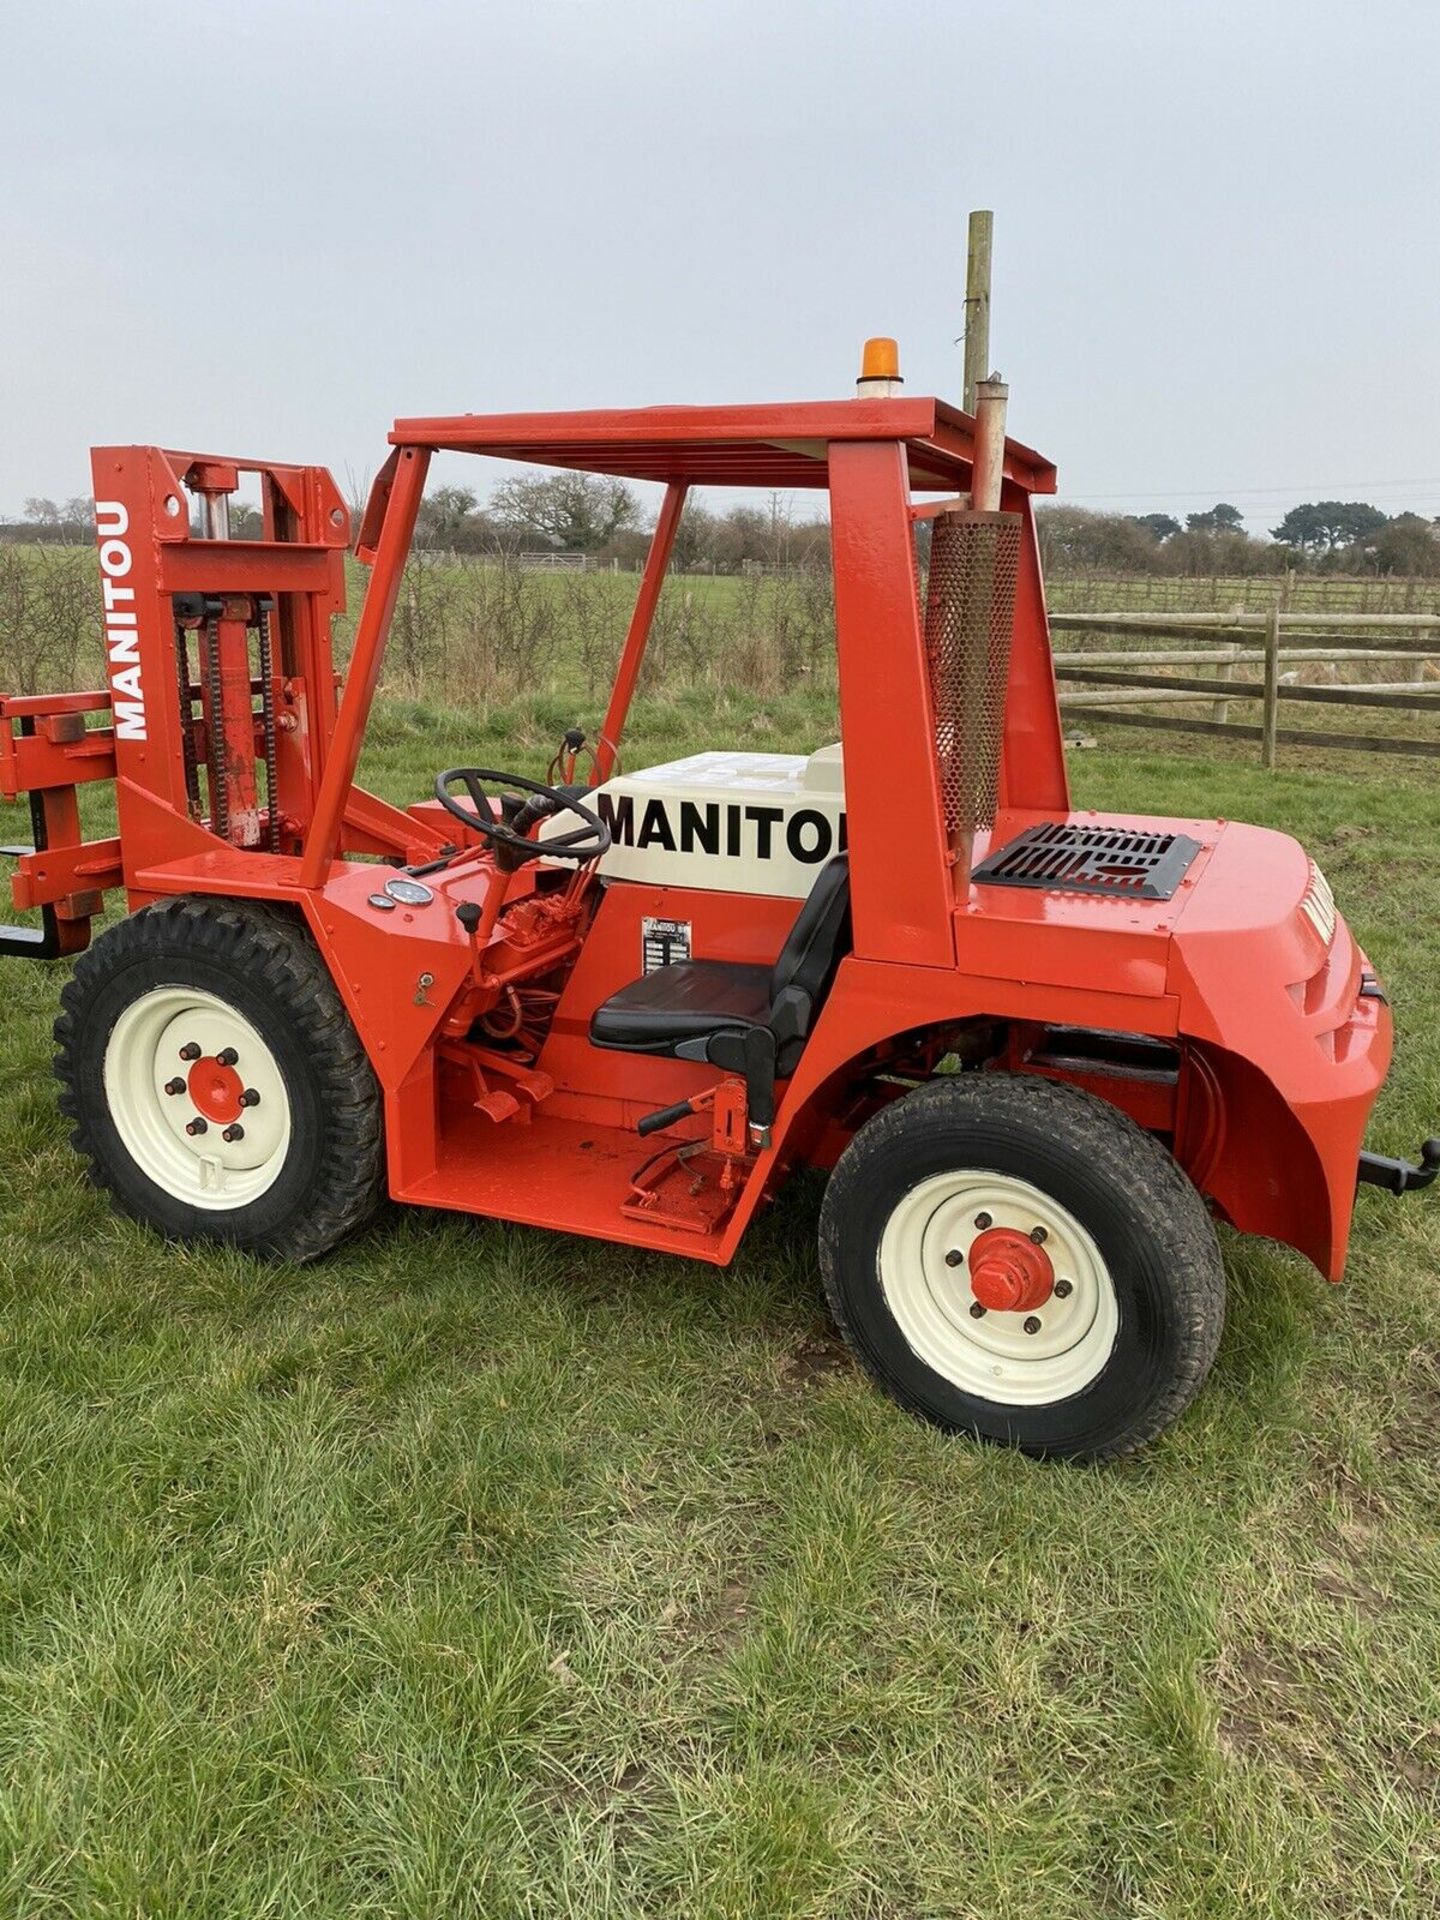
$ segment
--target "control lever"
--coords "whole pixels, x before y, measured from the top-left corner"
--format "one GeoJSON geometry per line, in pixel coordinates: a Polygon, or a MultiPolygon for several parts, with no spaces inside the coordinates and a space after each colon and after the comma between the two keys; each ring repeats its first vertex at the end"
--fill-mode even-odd
{"type": "MultiPolygon", "coordinates": [[[[728,1075],[715,1085],[687,1099],[643,1116],[636,1124],[636,1132],[643,1137],[667,1129],[692,1114],[710,1111],[712,1126],[710,1149],[727,1161],[727,1168],[746,1157],[751,1149],[751,1131],[747,1125],[747,1096],[744,1081],[728,1075]]],[[[753,1145],[768,1145],[768,1141],[754,1141],[753,1145]]],[[[727,1171],[725,1185],[732,1175],[727,1171]]]]}
{"type": "Polygon", "coordinates": [[[503,888],[492,883],[484,904],[471,901],[461,901],[454,909],[456,919],[472,945],[472,971],[478,983],[480,976],[481,953],[493,933],[498,914],[503,888]]]}

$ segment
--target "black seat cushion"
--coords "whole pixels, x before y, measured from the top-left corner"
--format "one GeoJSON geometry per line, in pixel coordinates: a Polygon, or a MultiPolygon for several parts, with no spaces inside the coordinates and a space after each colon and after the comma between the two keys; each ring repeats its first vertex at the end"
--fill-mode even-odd
{"type": "Polygon", "coordinates": [[[663,966],[624,987],[593,1013],[589,1037],[594,1045],[628,1051],[667,1053],[684,1040],[707,1036],[717,1029],[765,1025],[770,1009],[771,968],[735,963],[691,960],[663,966]]]}
{"type": "Polygon", "coordinates": [[[771,1057],[785,1074],[791,1071],[818,1007],[827,992],[839,960],[851,945],[848,855],[833,857],[819,873],[773,968],[720,961],[687,961],[660,968],[625,987],[597,1009],[590,1023],[590,1040],[597,1046],[635,1052],[672,1053],[685,1046],[685,1057],[705,1058],[730,1068],[749,1028],[768,1028],[773,1036],[771,1057]],[[714,1048],[693,1053],[686,1044],[714,1037],[714,1048]]]}

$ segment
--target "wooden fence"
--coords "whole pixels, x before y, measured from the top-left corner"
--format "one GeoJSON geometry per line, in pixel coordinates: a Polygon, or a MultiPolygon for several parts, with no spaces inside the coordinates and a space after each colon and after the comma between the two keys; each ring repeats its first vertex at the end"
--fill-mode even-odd
{"type": "Polygon", "coordinates": [[[1440,740],[1278,725],[1282,702],[1325,707],[1346,706],[1409,713],[1440,714],[1440,682],[1424,682],[1426,663],[1440,658],[1440,615],[1285,613],[1275,606],[1266,612],[1051,614],[1051,631],[1211,642],[1209,646],[1056,650],[1055,661],[1064,711],[1089,711],[1110,724],[1258,740],[1262,766],[1274,766],[1277,744],[1440,756],[1440,740]],[[1291,679],[1289,669],[1308,663],[1407,666],[1410,678],[1314,685],[1291,679]],[[1260,704],[1260,724],[1232,722],[1229,707],[1235,701],[1260,704]],[[1190,714],[1128,711],[1136,706],[1211,707],[1209,719],[1190,714]]]}
{"type": "Polygon", "coordinates": [[[591,564],[589,557],[583,553],[553,550],[522,550],[516,554],[515,559],[519,567],[526,570],[551,572],[568,571],[585,571],[591,564]]]}

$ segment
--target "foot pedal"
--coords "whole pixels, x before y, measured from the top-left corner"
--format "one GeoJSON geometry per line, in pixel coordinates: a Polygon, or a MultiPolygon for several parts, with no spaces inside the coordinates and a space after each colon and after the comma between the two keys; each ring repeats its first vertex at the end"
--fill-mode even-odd
{"type": "Polygon", "coordinates": [[[682,1233],[706,1236],[715,1234],[733,1210],[743,1183],[735,1178],[734,1163],[712,1152],[705,1141],[663,1149],[643,1164],[632,1177],[630,1193],[619,1209],[624,1217],[654,1222],[658,1220],[682,1233]]]}
{"type": "Polygon", "coordinates": [[[511,1119],[521,1111],[521,1102],[506,1089],[490,1089],[476,1098],[473,1104],[475,1109],[498,1124],[511,1119]]]}

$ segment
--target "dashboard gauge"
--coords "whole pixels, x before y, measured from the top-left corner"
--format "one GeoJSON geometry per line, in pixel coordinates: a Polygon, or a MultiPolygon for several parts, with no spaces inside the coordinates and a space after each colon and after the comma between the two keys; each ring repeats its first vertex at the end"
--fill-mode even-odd
{"type": "Polygon", "coordinates": [[[406,906],[425,906],[434,899],[433,891],[420,882],[408,877],[395,877],[385,883],[384,892],[393,901],[406,906]]]}
{"type": "Polygon", "coordinates": [[[397,902],[386,893],[372,893],[368,898],[368,905],[373,909],[385,912],[394,911],[397,902]]]}

